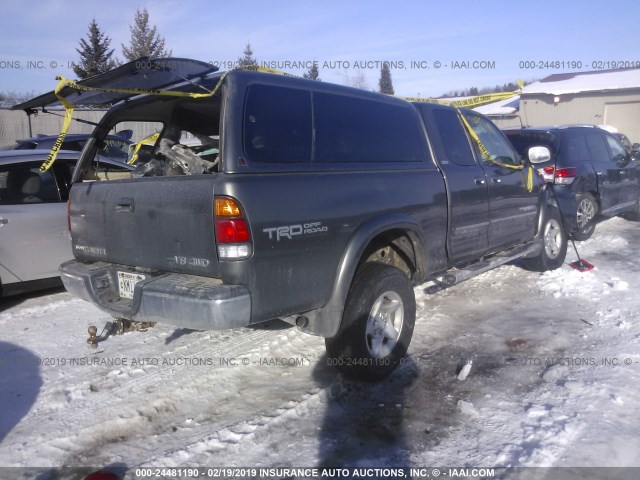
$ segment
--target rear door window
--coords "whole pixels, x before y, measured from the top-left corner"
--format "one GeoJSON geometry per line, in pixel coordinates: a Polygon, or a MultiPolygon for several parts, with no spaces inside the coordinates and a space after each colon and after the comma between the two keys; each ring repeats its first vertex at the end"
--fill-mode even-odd
{"type": "Polygon", "coordinates": [[[477,165],[467,137],[464,132],[464,128],[459,118],[458,114],[454,111],[442,109],[435,109],[433,112],[437,132],[442,142],[447,159],[458,165],[465,166],[477,165]]]}
{"type": "Polygon", "coordinates": [[[604,139],[602,135],[596,133],[587,135],[587,142],[590,152],[592,161],[605,162],[610,161],[609,154],[604,139]]]}
{"type": "Polygon", "coordinates": [[[589,159],[589,151],[583,135],[580,131],[579,133],[574,133],[570,135],[566,135],[562,138],[560,150],[560,157],[563,162],[568,162],[571,164],[588,161],[589,159]]]}
{"type": "Polygon", "coordinates": [[[426,151],[416,112],[411,106],[327,93],[314,93],[314,107],[316,140],[315,161],[322,162],[417,162],[425,159],[426,151]]]}

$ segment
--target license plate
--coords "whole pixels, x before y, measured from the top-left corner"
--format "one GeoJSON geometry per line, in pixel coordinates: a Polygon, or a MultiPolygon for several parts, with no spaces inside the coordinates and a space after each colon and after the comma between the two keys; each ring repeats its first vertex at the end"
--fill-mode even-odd
{"type": "Polygon", "coordinates": [[[145,275],[117,271],[118,285],[120,297],[124,298],[133,299],[133,295],[135,286],[138,282],[145,279],[145,275]]]}

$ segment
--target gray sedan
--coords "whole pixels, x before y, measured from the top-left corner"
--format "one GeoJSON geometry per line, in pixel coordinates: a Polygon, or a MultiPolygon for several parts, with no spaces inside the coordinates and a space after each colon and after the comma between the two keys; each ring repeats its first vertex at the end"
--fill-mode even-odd
{"type": "MultiPolygon", "coordinates": [[[[54,165],[46,173],[39,170],[50,150],[39,150],[17,151],[0,151],[0,296],[6,296],[58,285],[60,284],[58,268],[61,263],[73,258],[67,222],[66,207],[72,172],[79,157],[79,152],[61,151],[54,165]]],[[[133,167],[110,159],[100,158],[93,164],[93,173],[97,176],[128,176],[133,167]]]]}

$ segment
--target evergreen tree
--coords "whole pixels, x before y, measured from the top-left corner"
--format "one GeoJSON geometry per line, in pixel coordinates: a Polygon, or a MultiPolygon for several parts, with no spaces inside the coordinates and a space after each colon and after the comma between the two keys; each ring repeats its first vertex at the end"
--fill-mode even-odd
{"type": "Polygon", "coordinates": [[[306,73],[303,74],[303,78],[305,78],[320,81],[319,75],[319,71],[318,66],[316,62],[313,62],[313,64],[306,73]]]}
{"type": "Polygon", "coordinates": [[[384,62],[381,69],[381,73],[379,83],[379,92],[385,94],[394,95],[394,90],[392,82],[391,74],[388,62],[384,62]]]}
{"type": "Polygon", "coordinates": [[[238,63],[238,68],[257,67],[258,65],[256,60],[253,56],[253,52],[250,41],[248,41],[243,52],[243,56],[238,58],[237,65],[238,63]]]}
{"type": "Polygon", "coordinates": [[[111,70],[117,66],[117,62],[112,57],[114,49],[109,49],[111,39],[102,32],[98,26],[96,19],[94,17],[89,25],[89,32],[86,39],[82,38],[80,41],[80,48],[76,48],[81,60],[77,63],[73,63],[73,70],[80,80],[111,70]]]}
{"type": "Polygon", "coordinates": [[[134,24],[130,25],[131,39],[128,48],[122,43],[122,49],[123,55],[128,61],[132,61],[141,57],[158,58],[169,57],[173,54],[171,50],[165,50],[165,39],[158,34],[156,26],[149,27],[149,14],[146,8],[141,9],[137,9],[134,18],[134,24]]]}

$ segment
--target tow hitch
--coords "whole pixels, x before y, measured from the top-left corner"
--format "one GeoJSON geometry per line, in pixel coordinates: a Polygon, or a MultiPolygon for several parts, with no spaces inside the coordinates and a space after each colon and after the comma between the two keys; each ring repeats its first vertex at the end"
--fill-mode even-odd
{"type": "Polygon", "coordinates": [[[98,330],[96,326],[91,325],[88,329],[89,339],[88,337],[87,342],[91,348],[97,348],[98,344],[106,340],[113,335],[121,335],[128,332],[135,331],[146,332],[149,328],[154,326],[155,324],[151,322],[142,322],[132,321],[125,319],[116,319],[106,323],[100,335],[97,335],[98,330]]]}

